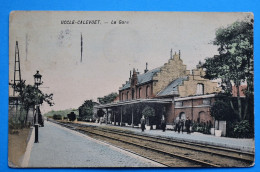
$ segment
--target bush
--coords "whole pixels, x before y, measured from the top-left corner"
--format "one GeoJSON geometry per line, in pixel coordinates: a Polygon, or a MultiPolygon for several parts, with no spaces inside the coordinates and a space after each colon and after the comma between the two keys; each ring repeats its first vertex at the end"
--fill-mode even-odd
{"type": "Polygon", "coordinates": [[[210,134],[210,125],[208,125],[204,123],[205,124],[202,123],[194,122],[192,126],[192,131],[195,132],[199,132],[205,134],[210,134]]]}
{"type": "Polygon", "coordinates": [[[253,138],[254,136],[254,131],[253,127],[249,122],[248,120],[244,120],[240,122],[233,122],[235,123],[229,122],[227,124],[227,135],[228,137],[239,138],[253,138]]]}
{"type": "Polygon", "coordinates": [[[68,119],[71,121],[75,121],[76,119],[76,114],[73,112],[69,113],[71,114],[67,114],[68,119]]]}
{"type": "Polygon", "coordinates": [[[254,134],[253,131],[252,126],[250,125],[248,120],[243,120],[239,122],[236,122],[233,126],[233,134],[234,134],[233,136],[237,138],[252,138],[254,134]]]}
{"type": "Polygon", "coordinates": [[[54,114],[53,117],[54,120],[61,120],[63,118],[61,117],[63,116],[54,114]]]}

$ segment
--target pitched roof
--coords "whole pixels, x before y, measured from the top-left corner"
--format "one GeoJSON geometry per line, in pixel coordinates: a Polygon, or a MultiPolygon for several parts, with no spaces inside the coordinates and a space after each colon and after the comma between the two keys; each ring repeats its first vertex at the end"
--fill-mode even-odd
{"type": "Polygon", "coordinates": [[[124,86],[119,89],[119,90],[123,90],[129,88],[130,88],[130,82],[128,80],[127,82],[124,86]]]}
{"type": "Polygon", "coordinates": [[[161,67],[159,67],[154,69],[153,69],[145,73],[137,75],[138,79],[138,85],[146,83],[152,80],[154,75],[160,71],[161,67]]]}
{"type": "Polygon", "coordinates": [[[188,76],[186,76],[178,78],[173,81],[164,89],[160,91],[157,95],[158,96],[165,96],[174,94],[178,94],[178,86],[184,83],[183,82],[183,81],[188,79],[188,76]]]}
{"type": "MultiPolygon", "coordinates": [[[[148,72],[141,74],[139,74],[137,75],[138,81],[137,85],[139,85],[150,82],[151,81],[152,81],[154,75],[160,71],[161,67],[160,67],[153,69],[148,71],[148,72]]],[[[130,83],[128,80],[127,83],[119,90],[122,90],[130,88],[130,83]]]]}

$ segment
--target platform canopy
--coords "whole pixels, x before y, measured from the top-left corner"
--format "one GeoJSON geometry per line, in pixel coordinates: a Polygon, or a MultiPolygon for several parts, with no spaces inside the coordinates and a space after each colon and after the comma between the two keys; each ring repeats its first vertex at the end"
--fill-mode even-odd
{"type": "Polygon", "coordinates": [[[124,101],[114,102],[112,103],[97,105],[93,107],[97,109],[105,108],[109,108],[121,106],[128,105],[136,104],[141,103],[152,103],[165,104],[169,104],[173,102],[173,99],[133,99],[135,100],[124,101]]]}

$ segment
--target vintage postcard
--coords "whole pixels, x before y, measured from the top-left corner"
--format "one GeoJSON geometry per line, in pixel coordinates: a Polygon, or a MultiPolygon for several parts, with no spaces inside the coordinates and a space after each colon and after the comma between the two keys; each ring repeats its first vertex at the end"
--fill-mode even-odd
{"type": "Polygon", "coordinates": [[[253,44],[254,17],[252,13],[174,12],[120,12],[46,11],[14,11],[10,13],[9,34],[9,125],[8,159],[11,168],[69,168],[150,167],[250,167],[254,165],[255,148],[254,137],[254,71],[253,44]]]}

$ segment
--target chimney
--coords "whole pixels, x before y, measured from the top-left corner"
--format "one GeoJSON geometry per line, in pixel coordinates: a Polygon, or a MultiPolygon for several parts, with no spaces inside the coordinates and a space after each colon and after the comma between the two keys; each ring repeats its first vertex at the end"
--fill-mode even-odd
{"type": "Polygon", "coordinates": [[[144,73],[147,73],[148,71],[148,63],[146,61],[146,70],[145,68],[144,73]]]}
{"type": "Polygon", "coordinates": [[[130,72],[129,82],[131,82],[131,76],[132,78],[131,69],[130,72]]]}
{"type": "Polygon", "coordinates": [[[179,49],[179,59],[181,56],[181,51],[179,49]]]}
{"type": "Polygon", "coordinates": [[[174,58],[173,57],[172,53],[172,49],[171,47],[170,55],[170,59],[174,58]]]}
{"type": "Polygon", "coordinates": [[[131,81],[131,86],[135,86],[137,83],[138,78],[137,77],[137,73],[134,67],[133,71],[132,80],[131,79],[132,83],[131,81]]]}

